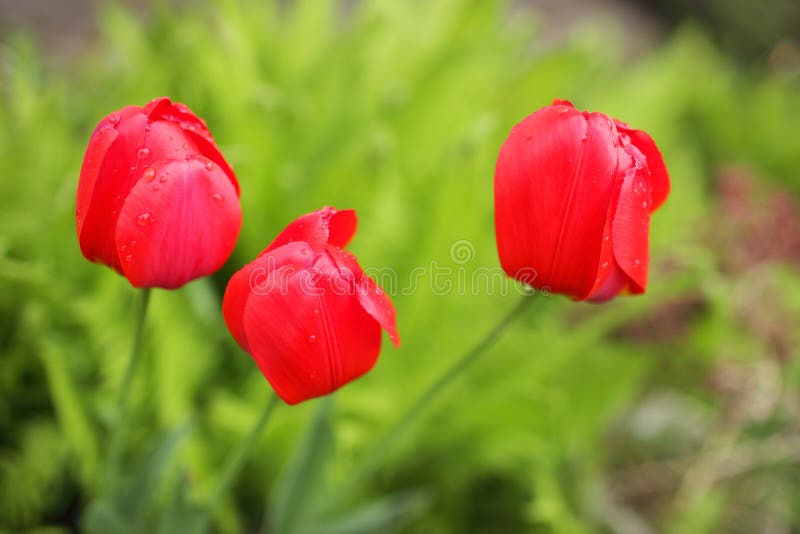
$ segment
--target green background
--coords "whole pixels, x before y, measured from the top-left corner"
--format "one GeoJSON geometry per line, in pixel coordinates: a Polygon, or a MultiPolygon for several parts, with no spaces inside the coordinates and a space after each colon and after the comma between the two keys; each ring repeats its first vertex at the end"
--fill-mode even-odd
{"type": "Polygon", "coordinates": [[[438,294],[424,276],[414,292],[391,291],[403,344],[395,351],[386,338],[377,368],[324,401],[279,408],[213,520],[215,532],[257,531],[268,508],[288,532],[784,532],[800,529],[800,367],[796,361],[800,344],[800,82],[796,42],[782,41],[788,62],[751,49],[746,57],[724,53],[702,24],[678,23],[655,48],[630,53],[619,23],[587,25],[557,44],[541,42],[537,16],[515,4],[486,0],[339,3],[329,0],[283,3],[222,0],[179,8],[155,4],[144,21],[113,5],[103,7],[95,46],[70,62],[51,62],[25,34],[5,34],[0,59],[0,529],[60,532],[72,529],[183,532],[219,477],[226,456],[245,437],[271,392],[252,360],[231,340],[218,310],[227,279],[296,217],[326,204],[357,209],[361,226],[350,248],[364,267],[395,269],[401,288],[416,268],[436,264],[468,273],[497,265],[493,228],[492,177],[497,150],[513,124],[555,98],[571,99],[580,109],[600,110],[649,132],[660,146],[672,179],[672,194],[652,222],[650,282],[646,295],[596,306],[557,296],[539,297],[527,314],[388,451],[378,471],[359,487],[359,495],[332,516],[318,514],[375,442],[424,388],[514,305],[517,297],[484,291],[438,294]],[[206,121],[240,180],[244,224],[235,253],[220,273],[172,292],[154,291],[146,326],[143,364],[136,376],[126,452],[127,488],[110,495],[100,484],[109,428],[117,419],[114,403],[131,343],[136,293],[118,274],[83,259],[74,234],[74,197],[83,152],[96,122],[113,110],[163,95],[185,103],[206,121]],[[470,241],[475,254],[464,264],[453,260],[450,247],[461,239],[470,241]]]}

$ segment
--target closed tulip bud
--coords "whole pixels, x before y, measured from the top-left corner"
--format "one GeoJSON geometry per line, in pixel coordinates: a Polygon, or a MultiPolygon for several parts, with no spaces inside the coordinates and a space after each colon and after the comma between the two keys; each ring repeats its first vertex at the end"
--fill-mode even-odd
{"type": "Polygon", "coordinates": [[[568,295],[577,300],[605,301],[621,293],[639,294],[646,290],[649,256],[648,244],[650,215],[665,201],[669,191],[669,177],[660,152],[649,135],[603,114],[577,111],[570,102],[556,101],[529,116],[515,126],[501,148],[495,171],[495,219],[497,246],[502,267],[508,275],[537,288],[568,295]]]}
{"type": "Polygon", "coordinates": [[[77,233],[82,253],[89,260],[107,265],[126,277],[134,287],[176,288],[219,269],[233,251],[241,224],[238,184],[233,171],[222,156],[205,124],[184,105],[159,97],[143,107],[129,106],[107,116],[99,123],[91,137],[82,166],[78,188],[76,210],[77,233]]]}
{"type": "Polygon", "coordinates": [[[399,345],[394,308],[388,296],[361,268],[353,255],[342,250],[356,233],[357,219],[354,210],[339,211],[326,207],[296,219],[256,259],[233,275],[227,287],[223,302],[223,314],[228,328],[240,346],[253,357],[264,376],[284,401],[293,404],[330,393],[367,372],[374,366],[380,351],[382,329],[386,330],[395,346],[399,345]]]}

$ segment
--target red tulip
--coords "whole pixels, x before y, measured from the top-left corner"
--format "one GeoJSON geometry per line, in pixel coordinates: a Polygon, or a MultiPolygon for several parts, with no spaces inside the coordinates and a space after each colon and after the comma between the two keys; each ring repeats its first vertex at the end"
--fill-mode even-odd
{"type": "Polygon", "coordinates": [[[495,219],[497,244],[501,264],[508,275],[538,288],[568,295],[577,300],[604,301],[624,292],[636,294],[645,292],[649,257],[648,246],[650,214],[664,202],[669,192],[669,178],[660,152],[649,135],[603,114],[577,111],[570,102],[555,100],[553,105],[542,108],[515,126],[501,148],[495,171],[495,219]]]}
{"type": "Polygon", "coordinates": [[[232,253],[241,224],[238,184],[232,169],[223,158],[205,124],[184,105],[159,97],[143,107],[129,106],[102,119],[91,137],[85,156],[78,186],[76,212],[77,232],[82,254],[91,261],[105,264],[126,277],[134,287],[174,288],[218,270],[232,253]]]}
{"type": "Polygon", "coordinates": [[[233,275],[227,287],[223,303],[223,314],[228,328],[243,350],[251,354],[261,371],[279,396],[287,403],[293,404],[330,393],[369,371],[378,359],[381,343],[381,328],[387,331],[394,346],[400,346],[394,308],[388,296],[361,268],[353,255],[342,250],[356,233],[357,219],[354,210],[339,211],[327,207],[295,219],[256,259],[233,275]]]}

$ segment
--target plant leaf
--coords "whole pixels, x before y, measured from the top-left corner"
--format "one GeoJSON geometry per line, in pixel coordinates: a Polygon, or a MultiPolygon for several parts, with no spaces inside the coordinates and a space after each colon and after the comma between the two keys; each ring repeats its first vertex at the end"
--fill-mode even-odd
{"type": "Polygon", "coordinates": [[[413,490],[391,494],[362,506],[346,516],[327,522],[328,524],[307,530],[309,534],[386,534],[400,530],[422,514],[429,506],[430,501],[425,492],[418,490],[413,490]]]}
{"type": "Polygon", "coordinates": [[[285,472],[279,480],[274,490],[268,513],[268,519],[262,528],[262,532],[268,531],[273,534],[287,534],[300,531],[310,519],[307,515],[303,516],[303,512],[313,509],[315,500],[323,483],[323,474],[326,466],[332,457],[334,438],[330,417],[333,401],[331,396],[327,396],[321,401],[318,409],[311,421],[294,455],[290,460],[285,472]]]}

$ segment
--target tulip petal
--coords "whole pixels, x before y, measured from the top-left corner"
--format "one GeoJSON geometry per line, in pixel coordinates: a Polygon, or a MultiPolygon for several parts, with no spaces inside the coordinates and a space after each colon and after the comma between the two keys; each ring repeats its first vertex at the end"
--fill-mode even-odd
{"type": "Polygon", "coordinates": [[[611,239],[613,246],[614,257],[619,267],[631,279],[627,289],[634,294],[643,293],[646,288],[649,258],[649,225],[652,202],[652,188],[648,186],[648,172],[644,156],[634,146],[628,145],[624,148],[630,155],[630,163],[625,164],[625,171],[611,228],[611,239]]]}
{"type": "Polygon", "coordinates": [[[396,311],[389,297],[383,289],[377,285],[371,277],[364,275],[358,285],[358,299],[362,306],[380,325],[388,334],[391,341],[396,348],[400,346],[400,339],[396,324],[396,311]]]}
{"type": "Polygon", "coordinates": [[[262,372],[280,397],[290,405],[329,393],[365,373],[375,365],[380,349],[381,328],[351,294],[339,294],[336,288],[343,284],[336,270],[320,275],[319,271],[303,270],[290,276],[284,291],[271,291],[251,294],[246,303],[243,318],[243,323],[251,353],[262,372]]]}
{"type": "Polygon", "coordinates": [[[200,154],[210,159],[224,171],[231,181],[238,195],[240,191],[238,182],[233,170],[222,155],[217,147],[214,139],[203,120],[197,116],[185,105],[181,103],[173,102],[167,97],[161,97],[150,102],[144,109],[153,123],[164,122],[180,130],[180,134],[173,137],[182,144],[187,142],[192,154],[200,154]]]}
{"type": "Polygon", "coordinates": [[[76,206],[76,223],[77,233],[80,240],[81,231],[90,206],[96,182],[107,151],[118,135],[116,129],[110,124],[96,130],[91,138],[82,164],[78,186],[76,206]]]}
{"type": "Polygon", "coordinates": [[[670,190],[670,182],[669,177],[663,157],[651,136],[642,130],[633,129],[621,122],[615,121],[621,133],[627,135],[631,144],[635,146],[645,157],[647,167],[650,171],[649,182],[652,188],[652,201],[651,212],[659,208],[667,198],[670,190]]]}
{"type": "Polygon", "coordinates": [[[143,110],[153,122],[160,120],[178,124],[182,129],[193,131],[205,138],[209,142],[214,143],[214,140],[205,122],[193,113],[186,105],[171,101],[170,97],[161,97],[153,100],[144,106],[143,110]]]}
{"type": "Polygon", "coordinates": [[[87,259],[104,263],[122,274],[122,267],[116,249],[114,234],[117,221],[125,199],[140,176],[144,166],[142,161],[137,155],[137,148],[142,146],[145,139],[147,118],[141,113],[133,113],[123,121],[118,121],[116,126],[117,138],[110,144],[101,164],[99,172],[95,180],[90,203],[82,221],[80,238],[81,250],[87,259]]]}
{"type": "Polygon", "coordinates": [[[362,306],[381,326],[388,334],[395,347],[399,347],[400,341],[396,325],[396,312],[390,299],[383,289],[376,284],[369,276],[365,275],[355,256],[351,252],[345,251],[333,246],[327,246],[325,257],[331,258],[332,267],[338,270],[343,280],[352,281],[351,286],[345,289],[351,294],[357,294],[362,306]]]}
{"type": "Polygon", "coordinates": [[[249,352],[250,350],[243,324],[243,318],[244,308],[252,290],[251,288],[253,273],[258,268],[257,260],[246,265],[232,276],[227,285],[223,299],[222,310],[224,319],[232,335],[239,345],[245,352],[249,352]]]}
{"type": "Polygon", "coordinates": [[[354,235],[357,227],[357,217],[354,210],[338,210],[326,206],[321,209],[302,216],[290,223],[272,242],[265,251],[271,250],[294,241],[303,241],[308,243],[314,248],[320,250],[330,245],[342,248],[347,245],[354,235]]]}
{"type": "Polygon", "coordinates": [[[134,287],[160,287],[170,289],[178,287],[193,279],[215,272],[227,259],[234,248],[241,224],[241,212],[236,192],[226,175],[209,161],[199,157],[192,160],[157,162],[152,179],[144,178],[137,182],[126,199],[117,223],[116,245],[125,275],[134,287]]]}
{"type": "Polygon", "coordinates": [[[594,285],[600,258],[602,237],[617,176],[617,133],[609,118],[601,114],[584,114],[565,104],[542,108],[515,127],[501,149],[495,172],[495,218],[497,243],[502,266],[510,277],[534,269],[537,274],[532,285],[581,299],[588,295],[594,285]]]}
{"type": "Polygon", "coordinates": [[[282,277],[290,275],[294,271],[307,267],[312,256],[311,250],[308,244],[301,242],[293,242],[261,255],[238,271],[232,276],[227,286],[223,300],[223,315],[230,332],[244,351],[251,352],[243,323],[244,310],[247,300],[252,293],[264,293],[281,287],[282,277]],[[275,271],[282,268],[280,273],[275,271]]]}

